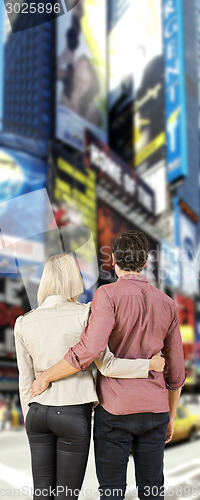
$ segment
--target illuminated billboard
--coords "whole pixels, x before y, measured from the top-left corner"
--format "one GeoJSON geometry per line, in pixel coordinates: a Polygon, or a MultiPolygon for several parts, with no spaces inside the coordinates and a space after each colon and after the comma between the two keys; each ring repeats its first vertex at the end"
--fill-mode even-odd
{"type": "Polygon", "coordinates": [[[103,184],[107,190],[116,193],[116,197],[124,198],[126,201],[126,206],[130,205],[131,207],[135,206],[135,210],[137,209],[142,210],[150,215],[154,215],[155,211],[155,198],[153,189],[131,169],[129,165],[122,160],[111,148],[101,141],[96,138],[92,133],[86,130],[85,135],[85,150],[84,161],[86,165],[94,169],[98,172],[98,180],[99,184],[103,184]]]}
{"type": "Polygon", "coordinates": [[[198,217],[188,205],[182,200],[176,197],[176,198],[173,199],[174,206],[175,228],[175,237],[176,243],[180,248],[180,258],[179,256],[181,271],[181,286],[182,290],[189,294],[197,294],[199,291],[199,269],[198,264],[197,241],[197,231],[198,227],[197,225],[198,217]]]}
{"type": "Polygon", "coordinates": [[[161,250],[161,255],[160,276],[160,280],[167,286],[176,288],[180,287],[181,280],[180,273],[179,249],[179,248],[172,244],[167,241],[162,241],[161,250]]]}
{"type": "Polygon", "coordinates": [[[198,370],[198,373],[200,373],[200,297],[196,295],[195,300],[195,364],[198,370]]]}
{"type": "Polygon", "coordinates": [[[194,301],[191,299],[187,297],[181,295],[177,295],[176,294],[175,299],[179,308],[179,319],[181,335],[183,343],[183,344],[194,343],[194,301]]]}
{"type": "Polygon", "coordinates": [[[175,300],[178,306],[179,310],[179,319],[180,329],[183,345],[184,357],[185,361],[186,373],[188,373],[185,383],[189,384],[194,382],[193,374],[194,358],[194,352],[195,330],[195,316],[194,301],[191,299],[182,295],[175,295],[175,300]]]}
{"type": "MultiPolygon", "coordinates": [[[[53,154],[53,191],[52,189],[54,214],[57,226],[60,228],[64,245],[64,250],[68,253],[72,252],[76,255],[82,275],[84,283],[85,297],[81,297],[83,301],[92,299],[92,292],[88,291],[97,281],[96,268],[97,259],[96,255],[97,235],[97,219],[96,196],[96,173],[83,165],[81,161],[74,164],[74,160],[61,148],[55,146],[53,154]]],[[[55,234],[56,241],[54,242],[54,231],[50,231],[47,235],[49,239],[47,247],[47,251],[51,254],[59,252],[53,250],[54,244],[56,245],[58,236],[57,231],[55,234]]]]}
{"type": "Polygon", "coordinates": [[[114,150],[132,166],[136,167],[143,171],[147,169],[165,157],[164,95],[164,83],[163,79],[164,67],[162,36],[162,17],[161,10],[162,4],[161,0],[129,0],[125,3],[121,0],[112,0],[109,15],[109,123],[110,143],[114,150]]]}
{"type": "Polygon", "coordinates": [[[166,113],[167,152],[167,173],[169,182],[174,181],[180,177],[186,176],[188,171],[187,160],[187,145],[186,122],[186,108],[185,85],[184,52],[183,29],[183,4],[182,0],[164,0],[163,5],[164,50],[165,62],[165,91],[166,113]]]}
{"type": "Polygon", "coordinates": [[[14,252],[16,252],[17,259],[20,264],[21,268],[27,265],[36,264],[43,261],[44,257],[45,208],[46,190],[48,166],[45,162],[35,157],[25,153],[6,148],[1,148],[0,153],[0,225],[2,237],[0,252],[0,274],[6,275],[11,274],[16,275],[18,270],[16,264],[15,256],[14,252]]]}
{"type": "MultiPolygon", "coordinates": [[[[4,278],[0,277],[0,358],[4,357],[15,358],[16,356],[14,339],[13,330],[16,319],[21,315],[24,315],[30,308],[22,280],[4,278]]],[[[0,380],[2,377],[1,371],[0,373],[0,380]]]]}
{"type": "Polygon", "coordinates": [[[65,15],[57,19],[57,50],[56,73],[56,137],[66,143],[70,144],[79,150],[83,150],[83,136],[84,128],[86,127],[93,131],[96,135],[107,142],[107,104],[106,53],[106,0],[80,0],[78,4],[69,12],[65,15]]]}

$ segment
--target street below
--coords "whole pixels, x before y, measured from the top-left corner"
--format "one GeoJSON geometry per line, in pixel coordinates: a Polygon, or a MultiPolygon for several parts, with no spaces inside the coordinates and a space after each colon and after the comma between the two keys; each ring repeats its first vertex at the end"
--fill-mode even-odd
{"type": "MultiPolygon", "coordinates": [[[[30,499],[32,496],[32,491],[31,468],[28,441],[24,430],[3,431],[0,436],[0,497],[4,497],[8,500],[13,500],[13,497],[30,499]]],[[[200,500],[200,439],[198,435],[194,441],[177,444],[167,447],[165,453],[165,482],[166,490],[165,499],[185,498],[189,500],[200,500]]],[[[83,500],[98,500],[98,485],[95,470],[93,450],[93,444],[92,441],[86,474],[80,497],[83,500]]],[[[134,469],[132,456],[130,456],[127,480],[128,485],[127,490],[126,499],[137,498],[135,487],[134,474],[134,469]]]]}

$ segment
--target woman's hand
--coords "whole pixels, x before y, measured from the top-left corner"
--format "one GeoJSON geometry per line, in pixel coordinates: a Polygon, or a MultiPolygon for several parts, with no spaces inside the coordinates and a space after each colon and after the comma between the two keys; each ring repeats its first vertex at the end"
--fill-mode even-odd
{"type": "Polygon", "coordinates": [[[158,353],[156,353],[149,361],[149,371],[162,372],[163,372],[165,364],[165,359],[161,356],[160,352],[158,353]]]}

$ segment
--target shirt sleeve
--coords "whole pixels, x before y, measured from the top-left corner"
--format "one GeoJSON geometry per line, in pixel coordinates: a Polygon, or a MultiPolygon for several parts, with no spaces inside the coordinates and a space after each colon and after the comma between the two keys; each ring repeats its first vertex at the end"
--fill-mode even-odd
{"type": "Polygon", "coordinates": [[[173,391],[183,386],[185,381],[185,374],[184,357],[183,348],[180,330],[179,323],[179,319],[178,308],[175,304],[175,312],[169,329],[164,342],[164,348],[162,349],[162,353],[166,361],[164,372],[164,375],[166,384],[166,388],[173,391]]]}
{"type": "Polygon", "coordinates": [[[21,334],[21,323],[23,316],[20,316],[16,321],[14,329],[15,343],[17,358],[18,367],[19,373],[19,392],[23,415],[25,420],[29,408],[28,403],[30,399],[32,386],[33,382],[35,378],[35,374],[33,365],[33,361],[23,341],[21,334]]]}
{"type": "Polygon", "coordinates": [[[91,306],[91,315],[89,324],[84,329],[81,335],[80,340],[74,347],[70,348],[64,357],[66,361],[79,370],[85,370],[99,355],[106,347],[115,322],[114,307],[104,287],[100,287],[95,294],[91,306]]]}
{"type": "Polygon", "coordinates": [[[107,377],[116,378],[148,378],[149,372],[149,359],[139,359],[133,360],[129,359],[115,358],[114,354],[110,351],[109,346],[100,354],[98,358],[94,360],[97,367],[101,374],[107,377]]]}

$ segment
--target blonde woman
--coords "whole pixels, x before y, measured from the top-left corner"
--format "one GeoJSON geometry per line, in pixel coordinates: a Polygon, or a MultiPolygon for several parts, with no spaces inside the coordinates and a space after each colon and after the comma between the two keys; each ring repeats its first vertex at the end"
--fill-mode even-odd
{"type": "MultiPolygon", "coordinates": [[[[68,377],[52,383],[45,392],[30,400],[32,384],[35,378],[36,373],[44,371],[62,358],[64,353],[79,340],[82,331],[89,321],[90,311],[90,304],[82,304],[77,301],[78,297],[83,291],[83,285],[78,268],[73,257],[65,254],[52,257],[45,264],[38,292],[38,308],[18,318],[16,322],[14,331],[19,371],[19,387],[21,403],[31,452],[35,497],[50,499],[53,489],[58,497],[78,498],[84,477],[88,456],[90,440],[92,407],[97,398],[95,383],[91,365],[87,370],[78,372],[72,377],[68,377]]],[[[139,360],[117,359],[107,348],[95,362],[97,367],[104,376],[119,378],[147,378],[149,370],[162,371],[164,366],[164,361],[158,354],[150,360],[139,360]]]]}

